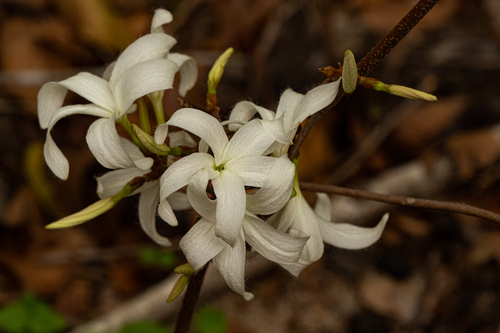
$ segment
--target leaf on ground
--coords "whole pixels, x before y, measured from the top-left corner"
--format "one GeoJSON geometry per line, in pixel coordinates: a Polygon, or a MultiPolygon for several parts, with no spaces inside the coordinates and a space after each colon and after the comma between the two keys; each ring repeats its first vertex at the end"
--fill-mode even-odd
{"type": "Polygon", "coordinates": [[[21,299],[0,310],[0,327],[8,333],[51,333],[60,331],[66,327],[65,319],[55,312],[46,304],[34,295],[30,294],[25,294],[21,299]]]}

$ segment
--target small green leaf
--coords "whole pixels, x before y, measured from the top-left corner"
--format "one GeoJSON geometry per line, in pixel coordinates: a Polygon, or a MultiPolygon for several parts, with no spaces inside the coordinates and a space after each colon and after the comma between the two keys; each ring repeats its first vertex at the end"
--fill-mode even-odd
{"type": "Polygon", "coordinates": [[[227,332],[228,328],[228,321],[226,317],[222,311],[216,308],[210,306],[206,306],[200,310],[195,319],[195,333],[223,333],[227,332]]]}
{"type": "Polygon", "coordinates": [[[139,258],[141,262],[144,266],[150,267],[154,267],[164,269],[170,269],[174,267],[177,263],[177,258],[174,252],[167,251],[154,248],[150,247],[151,248],[145,248],[141,250],[139,254],[139,258]]]}
{"type": "Polygon", "coordinates": [[[0,310],[0,328],[7,333],[51,333],[58,332],[64,329],[66,325],[64,318],[55,312],[46,304],[34,295],[30,294],[25,294],[19,300],[0,310]]]}
{"type": "Polygon", "coordinates": [[[172,331],[171,329],[163,325],[157,323],[146,321],[141,321],[137,322],[128,324],[119,331],[115,333],[171,333],[172,331]]]}

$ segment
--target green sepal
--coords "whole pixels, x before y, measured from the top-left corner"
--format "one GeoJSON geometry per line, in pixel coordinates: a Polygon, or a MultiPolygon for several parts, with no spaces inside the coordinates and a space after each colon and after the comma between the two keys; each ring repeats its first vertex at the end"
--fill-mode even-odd
{"type": "Polygon", "coordinates": [[[153,136],[150,135],[143,131],[141,128],[134,124],[132,124],[132,129],[134,133],[143,146],[148,150],[153,153],[157,155],[164,156],[169,155],[171,150],[169,146],[165,143],[159,144],[156,143],[153,136]]]}

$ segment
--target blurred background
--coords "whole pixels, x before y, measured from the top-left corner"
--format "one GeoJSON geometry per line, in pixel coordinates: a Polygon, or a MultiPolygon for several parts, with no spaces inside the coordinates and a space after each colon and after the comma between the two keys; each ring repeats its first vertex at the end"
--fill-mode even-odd
{"type": "MultiPolygon", "coordinates": [[[[223,117],[237,101],[248,100],[274,110],[280,95],[288,87],[303,94],[323,81],[317,69],[342,62],[345,49],[351,49],[358,61],[416,4],[416,0],[175,0],[0,0],[0,332],[72,332],[145,295],[144,291],[170,276],[174,267],[186,261],[177,246],[189,223],[172,229],[159,219],[157,228],[176,244],[170,249],[159,248],[141,231],[137,217],[137,197],[127,198],[111,211],[83,225],[65,230],[44,230],[45,224],[82,209],[97,200],[95,177],[107,172],[95,160],[83,140],[93,117],[76,115],[60,121],[51,133],[71,164],[68,181],[57,180],[44,164],[42,150],[45,134],[39,127],[36,112],[36,93],[45,82],[64,79],[83,71],[100,74],[129,43],[148,32],[154,9],[161,7],[173,12],[174,21],[164,29],[179,40],[173,50],[196,58],[200,73],[198,83],[187,95],[186,101],[203,108],[206,91],[206,76],[215,59],[229,46],[235,49],[217,92],[223,117]]],[[[351,97],[346,97],[316,127],[301,150],[301,180],[370,189],[377,192],[463,202],[500,213],[500,2],[496,0],[442,0],[370,75],[384,82],[409,86],[435,94],[440,101],[432,103],[406,100],[387,94],[358,88],[351,97]]],[[[323,258],[294,278],[276,265],[265,265],[247,279],[247,289],[256,295],[250,303],[226,287],[209,290],[199,304],[194,332],[500,332],[500,225],[461,215],[383,205],[337,197],[333,199],[333,220],[373,226],[384,211],[392,214],[380,242],[365,250],[351,251],[327,247],[323,258]]],[[[145,315],[141,323],[127,326],[128,332],[167,332],[174,321],[173,312],[145,315]]],[[[175,90],[165,95],[165,108],[169,114],[180,107],[175,90]]],[[[86,102],[78,96],[68,93],[67,104],[86,102]]],[[[193,222],[194,212],[179,213],[179,218],[193,222]]]]}

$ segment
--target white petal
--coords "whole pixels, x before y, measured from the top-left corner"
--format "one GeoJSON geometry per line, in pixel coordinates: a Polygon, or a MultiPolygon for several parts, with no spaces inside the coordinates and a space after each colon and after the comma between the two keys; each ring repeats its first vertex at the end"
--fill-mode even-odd
{"type": "Polygon", "coordinates": [[[222,240],[215,236],[215,225],[214,223],[202,218],[191,228],[181,240],[179,244],[188,262],[193,266],[194,270],[200,269],[204,265],[222,251],[223,248],[228,246],[222,240]]]}
{"type": "Polygon", "coordinates": [[[267,132],[261,124],[259,120],[252,120],[237,131],[229,142],[222,158],[223,162],[227,162],[238,157],[254,155],[261,155],[275,141],[267,132]]]}
{"type": "Polygon", "coordinates": [[[127,183],[133,179],[144,175],[144,171],[137,168],[127,168],[123,169],[119,169],[111,171],[106,173],[102,176],[96,178],[97,184],[97,193],[100,199],[103,199],[118,193],[127,183]]]}
{"type": "Polygon", "coordinates": [[[124,73],[132,67],[138,64],[138,63],[154,59],[160,59],[165,57],[170,49],[176,42],[175,38],[165,34],[148,34],[138,39],[128,46],[118,58],[114,66],[109,82],[112,91],[114,91],[116,83],[124,73]]]}
{"type": "Polygon", "coordinates": [[[139,201],[139,209],[138,207],[140,225],[145,233],[158,244],[164,246],[170,246],[173,244],[166,237],[162,236],[157,232],[156,227],[156,208],[158,204],[159,200],[159,190],[157,186],[141,193],[139,201]]]}
{"type": "Polygon", "coordinates": [[[210,148],[208,144],[205,140],[201,139],[200,140],[198,144],[198,150],[199,152],[208,153],[208,152],[210,148]]]}
{"type": "Polygon", "coordinates": [[[223,170],[218,177],[212,179],[215,194],[217,198],[216,223],[216,235],[222,239],[231,246],[235,245],[236,239],[240,233],[242,221],[245,213],[246,197],[244,185],[242,179],[236,174],[230,171],[223,170]]]}
{"type": "Polygon", "coordinates": [[[331,207],[331,200],[329,196],[327,194],[323,193],[317,193],[317,200],[315,208],[315,212],[322,218],[328,221],[330,221],[332,216],[331,207]]]}
{"type": "Polygon", "coordinates": [[[195,59],[186,55],[177,53],[170,53],[167,55],[167,59],[175,62],[180,69],[180,74],[179,95],[184,98],[188,91],[196,84],[198,77],[198,68],[195,59]]]}
{"type": "Polygon", "coordinates": [[[155,91],[170,89],[172,88],[175,74],[178,70],[177,66],[174,62],[164,59],[154,59],[139,63],[125,71],[117,81],[113,89],[118,111],[120,116],[125,113],[136,99],[155,91]]]}
{"type": "Polygon", "coordinates": [[[48,126],[55,112],[60,109],[63,104],[67,89],[56,82],[48,82],[42,86],[38,93],[37,102],[37,110],[38,118],[40,125],[42,129],[46,129],[48,126]]]}
{"type": "Polygon", "coordinates": [[[247,214],[243,222],[243,229],[246,241],[260,254],[270,260],[277,263],[286,263],[297,262],[303,248],[309,237],[297,238],[278,231],[265,222],[254,216],[247,214]]]}
{"type": "Polygon", "coordinates": [[[136,166],[134,162],[130,157],[122,146],[120,137],[116,130],[114,118],[108,119],[98,119],[89,128],[86,138],[89,148],[100,164],[107,168],[112,169],[134,167],[136,166]]]}
{"type": "Polygon", "coordinates": [[[160,124],[156,129],[154,135],[155,142],[158,144],[160,144],[164,143],[169,133],[169,128],[167,124],[160,124]]]}
{"type": "Polygon", "coordinates": [[[109,111],[97,106],[93,104],[87,104],[83,105],[72,105],[60,108],[54,113],[48,125],[49,132],[57,122],[61,119],[67,116],[77,114],[91,115],[96,116],[102,118],[109,118],[113,116],[113,113],[109,111]]]}
{"type": "Polygon", "coordinates": [[[293,137],[285,130],[283,117],[272,120],[260,120],[261,124],[266,131],[274,140],[283,144],[292,144],[293,137]]]}
{"type": "Polygon", "coordinates": [[[297,106],[294,111],[292,123],[292,126],[297,126],[308,117],[322,109],[332,103],[336,96],[338,92],[339,88],[340,80],[322,85],[319,86],[309,91],[297,106]]]}
{"type": "Polygon", "coordinates": [[[112,72],[116,63],[116,61],[113,61],[106,67],[103,74],[102,73],[102,78],[107,81],[109,82],[112,72]]]}
{"type": "Polygon", "coordinates": [[[266,156],[244,156],[246,157],[237,158],[230,161],[225,165],[224,170],[228,170],[237,174],[242,178],[244,185],[249,186],[254,186],[258,187],[263,186],[269,172],[273,166],[277,162],[277,158],[266,156]]]}
{"type": "Polygon", "coordinates": [[[291,263],[285,263],[279,264],[291,274],[296,277],[298,277],[303,269],[304,269],[309,265],[313,262],[311,262],[300,258],[297,262],[291,263]]]}
{"type": "Polygon", "coordinates": [[[179,224],[178,223],[177,219],[167,198],[160,201],[158,208],[158,213],[162,219],[170,225],[172,226],[176,226],[179,224]]]}
{"type": "Polygon", "coordinates": [[[112,92],[107,81],[100,77],[86,72],[82,72],[80,73],[57,83],[81,96],[104,109],[113,112],[115,111],[115,104],[112,92]]]}
{"type": "Polygon", "coordinates": [[[208,173],[206,170],[202,169],[195,174],[190,180],[187,190],[187,194],[190,202],[194,210],[204,218],[214,222],[216,221],[216,201],[208,198],[207,195],[206,190],[208,182],[208,173]]]}
{"type": "Polygon", "coordinates": [[[388,220],[388,214],[385,214],[377,225],[377,226],[370,228],[365,228],[349,224],[341,223],[336,223],[321,219],[320,228],[325,242],[340,248],[349,249],[359,249],[367,247],[373,244],[379,239],[388,220]]]}
{"type": "Polygon", "coordinates": [[[46,139],[44,146],[44,155],[45,161],[52,172],[59,178],[65,180],[68,178],[69,170],[69,164],[67,160],[55,143],[52,138],[49,131],[47,132],[46,139]]]}
{"type": "Polygon", "coordinates": [[[206,168],[209,173],[209,177],[212,175],[216,175],[217,171],[214,170],[214,161],[212,156],[204,153],[194,153],[179,160],[174,163],[165,171],[160,180],[160,198],[162,200],[188,184],[192,176],[201,169],[206,168]]]}
{"type": "Polygon", "coordinates": [[[237,238],[235,245],[232,248],[226,244],[220,253],[213,258],[214,265],[221,274],[230,288],[234,291],[244,296],[245,300],[249,300],[253,298],[253,294],[245,292],[244,278],[245,264],[245,242],[241,231],[237,238]]]}
{"type": "Polygon", "coordinates": [[[283,92],[280,98],[279,103],[277,108],[276,117],[277,118],[285,116],[292,116],[295,109],[300,102],[304,97],[304,95],[293,91],[292,89],[288,89],[283,92]]]}
{"type": "Polygon", "coordinates": [[[185,131],[182,130],[180,131],[171,132],[169,136],[169,143],[170,147],[181,146],[195,147],[196,146],[196,142],[191,135],[190,135],[185,131]]]}
{"type": "MultiPolygon", "coordinates": [[[[240,121],[245,123],[251,120],[253,116],[257,113],[261,114],[262,119],[270,120],[275,119],[275,113],[262,107],[258,106],[251,102],[247,101],[243,101],[236,104],[231,112],[229,120],[240,121]]],[[[228,130],[235,131],[243,125],[235,124],[230,124],[228,130]]]]}
{"type": "Polygon", "coordinates": [[[191,206],[191,205],[188,198],[186,193],[179,192],[175,192],[170,195],[167,199],[173,210],[186,210],[192,207],[191,206]]]}
{"type": "Polygon", "coordinates": [[[295,172],[295,165],[289,160],[287,156],[281,156],[283,157],[277,158],[261,188],[252,195],[247,195],[247,210],[255,214],[268,215],[273,214],[284,206],[290,199],[293,186],[293,180],[295,172]]]}
{"type": "Polygon", "coordinates": [[[212,116],[202,111],[188,108],[184,108],[175,112],[167,123],[172,126],[175,126],[186,130],[196,135],[208,143],[214,153],[216,162],[219,160],[228,142],[228,140],[224,130],[220,123],[212,116]]]}
{"type": "Polygon", "coordinates": [[[164,9],[160,8],[155,10],[155,13],[152,19],[151,28],[151,33],[163,33],[164,31],[162,27],[162,25],[172,22],[173,18],[172,14],[168,11],[164,9]]]}

